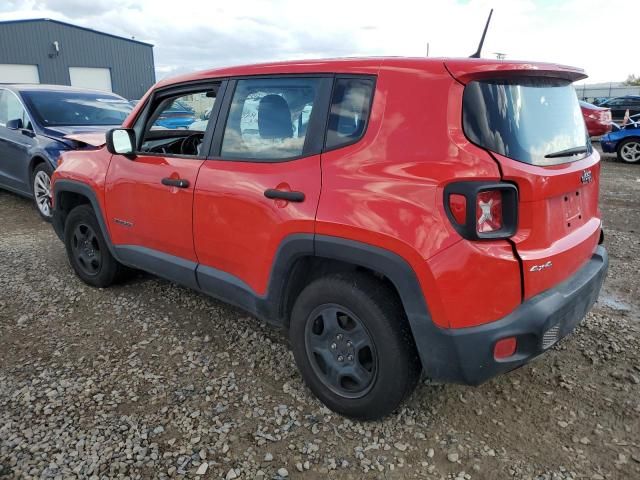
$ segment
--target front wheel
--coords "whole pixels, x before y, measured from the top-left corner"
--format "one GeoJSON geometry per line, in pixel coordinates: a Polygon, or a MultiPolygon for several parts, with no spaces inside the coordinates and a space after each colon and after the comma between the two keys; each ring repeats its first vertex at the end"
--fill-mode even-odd
{"type": "Polygon", "coordinates": [[[45,163],[40,163],[35,168],[32,175],[32,188],[34,204],[38,212],[43,219],[47,221],[51,221],[52,212],[51,211],[51,189],[50,187],[52,171],[51,167],[45,163]]]}
{"type": "Polygon", "coordinates": [[[636,163],[640,162],[640,139],[631,138],[620,142],[620,143],[617,149],[617,153],[618,159],[626,163],[636,163]]]}
{"type": "Polygon", "coordinates": [[[314,281],[304,289],[295,302],[291,316],[290,341],[296,362],[304,380],[316,396],[332,410],[349,417],[365,420],[378,419],[394,411],[415,388],[421,369],[416,350],[405,315],[395,295],[387,285],[365,274],[350,273],[328,276],[314,281]]]}
{"type": "Polygon", "coordinates": [[[69,260],[78,277],[89,285],[102,288],[107,287],[114,283],[121,273],[123,268],[111,254],[93,210],[89,205],[81,205],[74,208],[69,214],[65,222],[64,237],[65,246],[69,260]]]}

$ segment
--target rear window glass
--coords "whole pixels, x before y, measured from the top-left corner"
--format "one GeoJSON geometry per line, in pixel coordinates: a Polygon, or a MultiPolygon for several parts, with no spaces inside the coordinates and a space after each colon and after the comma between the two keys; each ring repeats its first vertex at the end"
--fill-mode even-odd
{"type": "Polygon", "coordinates": [[[465,88],[463,98],[463,126],[466,136],[477,145],[509,158],[533,165],[550,165],[569,162],[582,158],[590,153],[591,147],[582,114],[575,91],[568,81],[557,79],[530,78],[505,81],[498,80],[470,82],[465,88]]]}
{"type": "Polygon", "coordinates": [[[330,149],[346,145],[355,142],[363,135],[368,119],[374,84],[373,78],[340,78],[335,81],[327,131],[326,148],[330,149]]]}

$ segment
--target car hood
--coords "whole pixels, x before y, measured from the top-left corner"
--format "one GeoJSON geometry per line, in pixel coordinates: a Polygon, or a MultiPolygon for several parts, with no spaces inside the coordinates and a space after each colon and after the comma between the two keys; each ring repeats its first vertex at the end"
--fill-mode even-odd
{"type": "Polygon", "coordinates": [[[108,130],[119,127],[119,125],[105,125],[103,126],[66,126],[46,127],[41,130],[43,134],[62,143],[68,148],[73,149],[89,147],[98,147],[105,144],[105,135],[108,130]]]}
{"type": "Polygon", "coordinates": [[[66,126],[44,127],[42,132],[46,135],[57,139],[61,139],[69,135],[91,133],[103,133],[111,129],[119,127],[121,125],[97,125],[95,126],[66,126]]]}

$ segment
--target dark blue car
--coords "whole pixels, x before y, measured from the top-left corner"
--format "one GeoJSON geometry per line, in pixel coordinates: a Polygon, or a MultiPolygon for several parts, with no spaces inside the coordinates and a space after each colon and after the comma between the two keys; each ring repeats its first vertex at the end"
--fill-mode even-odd
{"type": "Polygon", "coordinates": [[[49,185],[51,175],[56,166],[59,155],[63,151],[87,147],[87,145],[66,137],[74,134],[106,131],[120,125],[133,108],[124,98],[111,93],[60,86],[44,85],[0,85],[0,187],[34,199],[34,203],[41,216],[48,220],[51,214],[49,185]]]}
{"type": "Polygon", "coordinates": [[[640,115],[631,116],[630,122],[623,126],[614,125],[613,130],[609,133],[601,137],[600,141],[603,151],[609,153],[616,153],[619,160],[628,163],[636,163],[640,162],[640,115]]]}

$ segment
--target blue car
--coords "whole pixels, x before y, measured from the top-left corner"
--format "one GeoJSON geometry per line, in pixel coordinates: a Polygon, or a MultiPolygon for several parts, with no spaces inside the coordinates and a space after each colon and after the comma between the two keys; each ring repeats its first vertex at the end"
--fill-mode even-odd
{"type": "Polygon", "coordinates": [[[626,125],[620,126],[614,124],[611,132],[601,137],[601,145],[604,152],[611,153],[616,153],[619,160],[628,163],[636,163],[640,162],[640,115],[635,115],[630,117],[630,121],[626,125]]]}
{"type": "Polygon", "coordinates": [[[33,199],[38,212],[44,219],[49,220],[51,215],[50,190],[50,177],[57,164],[58,158],[63,151],[89,147],[88,145],[71,138],[74,134],[98,132],[104,132],[120,125],[133,108],[124,98],[111,93],[60,86],[46,85],[0,85],[0,187],[33,199]]]}
{"type": "Polygon", "coordinates": [[[192,109],[176,100],[171,106],[163,111],[154,124],[153,126],[168,129],[189,129],[190,125],[197,120],[194,112],[192,109]]]}

